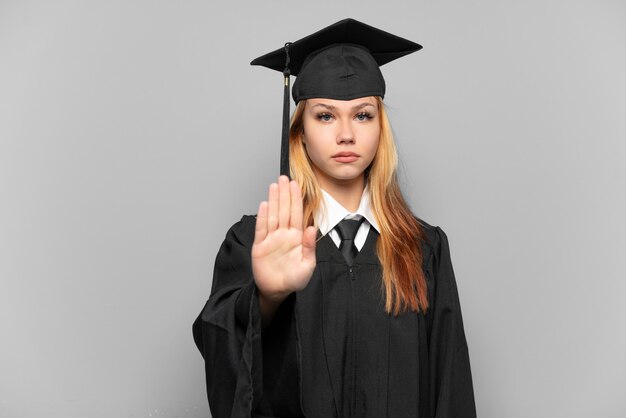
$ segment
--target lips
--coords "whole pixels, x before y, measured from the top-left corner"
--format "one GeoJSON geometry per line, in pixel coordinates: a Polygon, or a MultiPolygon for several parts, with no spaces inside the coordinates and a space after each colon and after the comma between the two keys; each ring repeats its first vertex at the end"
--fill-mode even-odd
{"type": "Polygon", "coordinates": [[[340,152],[333,155],[332,158],[341,157],[359,157],[359,154],[352,152],[340,152]]]}
{"type": "Polygon", "coordinates": [[[336,161],[342,163],[348,163],[356,161],[360,156],[356,153],[352,152],[340,152],[335,154],[331,157],[336,161]]]}

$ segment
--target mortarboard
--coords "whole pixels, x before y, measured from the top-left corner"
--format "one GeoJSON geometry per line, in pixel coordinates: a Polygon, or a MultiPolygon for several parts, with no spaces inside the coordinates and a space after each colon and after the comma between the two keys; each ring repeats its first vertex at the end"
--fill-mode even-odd
{"type": "Polygon", "coordinates": [[[391,61],[421,49],[421,45],[352,19],[344,19],[297,41],[287,43],[281,48],[253,60],[250,65],[260,65],[283,73],[284,79],[283,118],[282,132],[280,174],[289,176],[289,155],[288,148],[289,126],[289,106],[290,74],[297,77],[293,87],[293,98],[296,104],[303,99],[314,98],[325,98],[341,100],[349,100],[369,96],[385,96],[385,82],[379,67],[391,61]]]}

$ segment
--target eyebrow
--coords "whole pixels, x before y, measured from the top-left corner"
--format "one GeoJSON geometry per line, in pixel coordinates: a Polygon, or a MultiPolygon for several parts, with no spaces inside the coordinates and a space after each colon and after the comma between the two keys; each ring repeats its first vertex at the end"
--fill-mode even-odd
{"type": "MultiPolygon", "coordinates": [[[[354,111],[359,110],[365,107],[371,106],[372,107],[377,107],[373,104],[368,102],[364,102],[355,106],[353,106],[351,110],[354,111]]],[[[319,107],[323,107],[330,110],[335,111],[337,110],[337,107],[330,105],[325,104],[323,103],[319,103],[312,106],[310,107],[312,108],[319,107]]]]}

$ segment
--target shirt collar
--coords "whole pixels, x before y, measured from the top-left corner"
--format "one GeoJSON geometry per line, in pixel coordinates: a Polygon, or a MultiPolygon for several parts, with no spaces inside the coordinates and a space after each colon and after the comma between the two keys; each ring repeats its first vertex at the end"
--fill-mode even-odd
{"type": "Polygon", "coordinates": [[[379,229],[371,208],[368,187],[366,186],[362,194],[359,206],[356,212],[351,213],[331,196],[331,195],[321,188],[323,205],[315,215],[315,219],[322,236],[327,234],[330,231],[342,220],[349,215],[362,215],[379,233],[379,229]]]}

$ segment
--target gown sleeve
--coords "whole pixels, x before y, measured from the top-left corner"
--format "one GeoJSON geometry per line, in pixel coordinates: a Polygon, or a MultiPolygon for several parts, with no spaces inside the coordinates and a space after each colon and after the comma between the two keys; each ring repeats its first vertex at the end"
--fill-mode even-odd
{"type": "Polygon", "coordinates": [[[432,325],[429,341],[431,404],[434,418],[476,418],[476,413],[468,349],[465,336],[458,293],[450,255],[450,251],[447,237],[443,230],[438,227],[433,251],[435,283],[431,307],[432,325]]]}
{"type": "Polygon", "coordinates": [[[252,276],[250,252],[250,244],[247,239],[250,235],[250,227],[254,228],[254,223],[244,218],[229,229],[216,257],[211,294],[203,309],[195,321],[192,328],[195,343],[204,359],[205,365],[207,392],[211,413],[214,418],[231,417],[250,417],[254,406],[252,401],[258,398],[261,387],[262,370],[261,351],[261,318],[256,287],[252,276]]]}
{"type": "Polygon", "coordinates": [[[255,216],[245,216],[229,229],[216,257],[211,294],[192,327],[194,341],[204,359],[205,367],[207,395],[211,412],[213,418],[273,417],[278,414],[285,416],[299,416],[300,400],[299,393],[298,372],[286,377],[276,374],[281,370],[297,370],[295,324],[293,320],[293,297],[287,299],[279,308],[271,324],[266,329],[262,330],[257,288],[252,274],[251,261],[251,251],[256,221],[255,216]],[[284,400],[276,403],[276,398],[284,400]]]}

